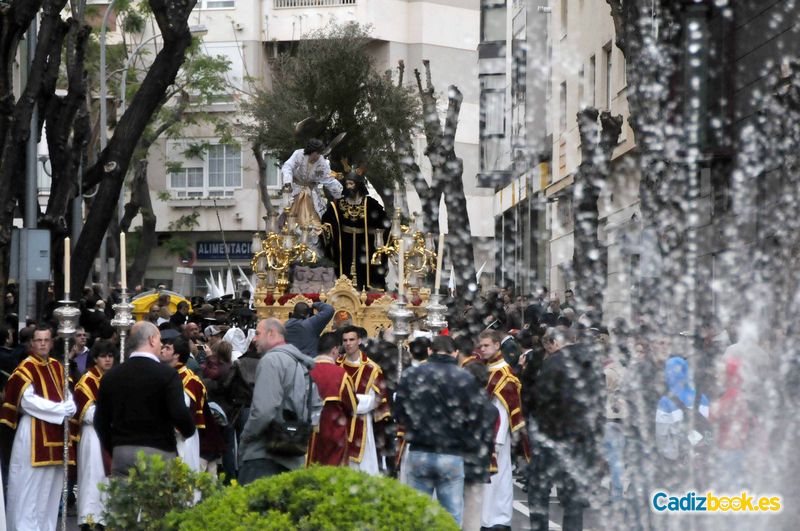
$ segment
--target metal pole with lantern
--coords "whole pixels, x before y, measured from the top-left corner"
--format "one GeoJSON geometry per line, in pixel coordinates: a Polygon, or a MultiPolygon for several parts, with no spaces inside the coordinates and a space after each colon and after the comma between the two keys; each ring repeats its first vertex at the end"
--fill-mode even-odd
{"type": "MultiPolygon", "coordinates": [[[[67,399],[69,391],[69,339],[75,335],[80,316],[80,311],[77,307],[77,303],[71,300],[69,291],[70,281],[70,238],[65,238],[64,245],[64,267],[65,291],[64,300],[60,301],[61,306],[54,311],[54,315],[59,322],[58,333],[64,340],[63,365],[63,400],[67,399]]],[[[63,424],[63,479],[61,501],[62,510],[61,515],[61,530],[66,531],[66,523],[68,491],[69,435],[69,417],[65,417],[63,424]]]]}

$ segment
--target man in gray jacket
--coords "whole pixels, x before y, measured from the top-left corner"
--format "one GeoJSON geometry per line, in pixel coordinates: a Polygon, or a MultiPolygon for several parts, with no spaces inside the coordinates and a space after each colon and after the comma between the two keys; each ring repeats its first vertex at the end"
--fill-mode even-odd
{"type": "Polygon", "coordinates": [[[317,301],[310,307],[302,301],[296,304],[290,317],[284,325],[286,342],[296,347],[303,353],[313,358],[317,355],[317,348],[320,335],[334,316],[334,307],[323,302],[317,301]]]}
{"type": "MultiPolygon", "coordinates": [[[[299,351],[295,346],[286,343],[284,327],[277,318],[269,318],[258,322],[254,341],[258,350],[265,353],[257,364],[253,399],[249,417],[241,434],[239,483],[246,485],[257,479],[300,468],[304,465],[304,456],[289,457],[270,454],[267,449],[268,427],[273,420],[282,420],[283,410],[293,411],[299,420],[307,417],[306,395],[308,379],[307,375],[314,365],[313,359],[299,351]]],[[[315,387],[310,388],[312,423],[317,423],[323,404],[315,387]]]]}

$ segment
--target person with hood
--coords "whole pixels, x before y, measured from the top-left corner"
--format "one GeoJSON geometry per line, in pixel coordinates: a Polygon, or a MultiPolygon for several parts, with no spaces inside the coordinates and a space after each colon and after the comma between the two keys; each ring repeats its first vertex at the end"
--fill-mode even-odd
{"type": "Polygon", "coordinates": [[[284,327],[276,318],[268,318],[258,323],[254,340],[257,348],[265,353],[258,363],[250,413],[241,435],[239,483],[246,485],[260,478],[302,468],[305,461],[304,455],[276,455],[268,449],[269,439],[274,436],[270,426],[288,420],[287,415],[292,414],[297,420],[306,419],[310,415],[313,423],[318,422],[322,407],[322,401],[309,373],[315,366],[313,359],[286,342],[284,327]],[[311,411],[307,410],[310,402],[311,411]]]}
{"type": "Polygon", "coordinates": [[[240,328],[235,327],[228,330],[223,337],[223,341],[230,343],[232,347],[231,360],[232,363],[236,362],[248,349],[250,342],[252,338],[244,333],[240,328]]]}
{"type": "Polygon", "coordinates": [[[313,357],[318,354],[317,347],[320,336],[334,315],[334,307],[323,302],[318,301],[313,303],[311,307],[303,302],[299,302],[295,305],[291,316],[284,324],[286,334],[285,338],[288,343],[293,345],[309,357],[313,357]]]}
{"type": "MultiPolygon", "coordinates": [[[[697,392],[690,377],[688,362],[681,357],[673,356],[666,361],[665,370],[666,394],[659,399],[655,417],[656,425],[656,447],[661,460],[663,474],[670,487],[679,488],[691,479],[690,463],[693,463],[696,483],[707,475],[707,458],[711,443],[712,430],[709,421],[709,401],[705,395],[697,392]]],[[[703,484],[692,484],[692,488],[704,488],[703,484]]]]}

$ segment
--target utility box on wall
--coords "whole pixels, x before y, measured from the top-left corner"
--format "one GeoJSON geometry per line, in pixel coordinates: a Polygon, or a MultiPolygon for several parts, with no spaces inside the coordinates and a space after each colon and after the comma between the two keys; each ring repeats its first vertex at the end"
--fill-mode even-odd
{"type": "Polygon", "coordinates": [[[12,233],[10,278],[19,279],[23,274],[28,281],[50,281],[51,250],[50,241],[51,237],[49,230],[33,229],[16,229],[12,233]],[[21,263],[25,263],[24,272],[20,268],[21,263]],[[24,262],[20,262],[20,258],[24,258],[24,262]]]}

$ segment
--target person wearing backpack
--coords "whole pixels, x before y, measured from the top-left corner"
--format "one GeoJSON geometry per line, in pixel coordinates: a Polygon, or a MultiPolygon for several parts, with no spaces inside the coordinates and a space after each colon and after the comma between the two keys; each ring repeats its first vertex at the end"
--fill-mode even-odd
{"type": "Polygon", "coordinates": [[[301,468],[304,464],[306,450],[313,425],[318,422],[322,407],[322,401],[309,373],[314,366],[314,360],[285,341],[283,325],[276,318],[269,318],[258,322],[254,341],[258,350],[265,352],[256,369],[255,383],[250,413],[241,435],[239,460],[240,464],[239,483],[246,485],[257,479],[301,468]]]}
{"type": "Polygon", "coordinates": [[[666,361],[665,368],[666,394],[659,399],[655,418],[656,422],[656,447],[661,460],[661,469],[665,486],[674,489],[684,487],[700,489],[705,488],[704,481],[709,472],[709,455],[712,444],[713,429],[709,420],[709,402],[706,396],[696,391],[691,380],[687,361],[680,357],[671,357],[666,361]],[[690,480],[695,481],[690,486],[690,480]]]}

